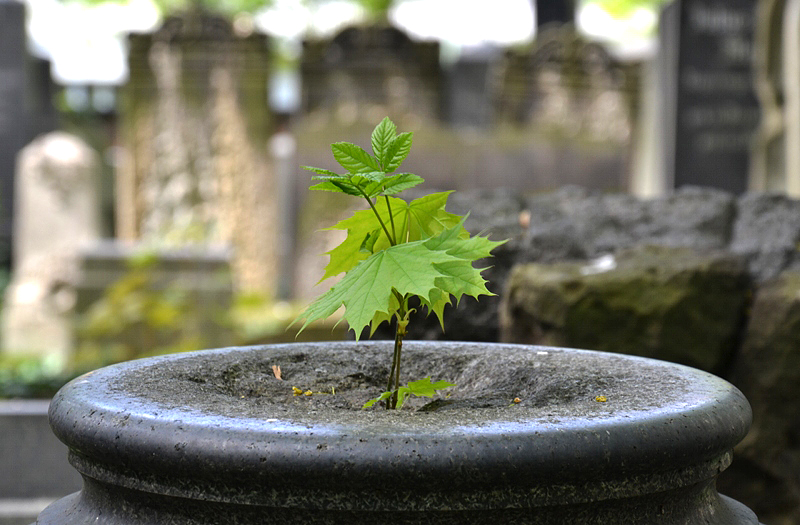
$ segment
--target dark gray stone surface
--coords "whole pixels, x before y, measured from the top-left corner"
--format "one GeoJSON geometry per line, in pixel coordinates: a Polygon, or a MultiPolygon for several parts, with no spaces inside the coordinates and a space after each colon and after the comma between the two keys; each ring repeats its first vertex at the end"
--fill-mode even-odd
{"type": "Polygon", "coordinates": [[[503,294],[501,314],[501,338],[508,342],[585,348],[665,359],[717,373],[725,372],[735,352],[748,302],[750,283],[743,260],[726,252],[698,252],[689,248],[647,246],[623,251],[593,263],[532,263],[515,266],[503,294]]]}
{"type": "Polygon", "coordinates": [[[13,1],[0,0],[0,266],[10,267],[11,259],[11,244],[13,212],[14,178],[16,167],[16,155],[29,139],[25,110],[26,106],[26,69],[25,4],[13,1]]]}
{"type": "Polygon", "coordinates": [[[622,194],[597,194],[573,187],[562,189],[552,194],[534,196],[526,202],[531,215],[529,239],[524,256],[525,261],[551,262],[556,260],[592,258],[622,249],[643,245],[682,246],[704,249],[722,249],[728,244],[736,211],[735,200],[730,194],[717,190],[693,187],[682,188],[667,196],[651,200],[645,200],[622,194]]]}
{"type": "Polygon", "coordinates": [[[54,436],[48,423],[47,411],[49,402],[42,400],[2,400],[0,404],[0,477],[0,525],[26,525],[34,521],[38,513],[48,504],[81,488],[81,477],[67,461],[67,447],[54,436]]]}
{"type": "MultiPolygon", "coordinates": [[[[764,282],[787,268],[800,268],[798,245],[800,241],[800,202],[777,194],[747,194],[738,198],[722,190],[685,186],[666,196],[653,199],[639,199],[629,195],[595,193],[571,185],[551,193],[523,196],[507,190],[460,192],[452,194],[448,208],[457,213],[472,212],[466,226],[471,232],[490,231],[493,239],[509,238],[509,242],[495,250],[495,257],[485,262],[492,267],[485,272],[490,290],[502,295],[509,274],[514,265],[535,262],[587,261],[624,250],[645,246],[684,247],[703,252],[710,251],[727,252],[745,259],[749,277],[756,284],[764,282]]],[[[435,320],[422,320],[411,326],[412,337],[424,339],[455,339],[483,341],[497,341],[499,336],[497,310],[500,300],[492,297],[475,301],[467,299],[446,319],[443,335],[435,320]]]]}
{"type": "Polygon", "coordinates": [[[635,523],[756,525],[756,517],[740,504],[717,496],[712,480],[729,465],[731,448],[745,435],[751,419],[748,403],[732,385],[703,372],[661,362],[604,353],[527,346],[408,342],[403,356],[408,376],[430,373],[457,382],[450,397],[435,410],[358,410],[359,404],[380,390],[388,372],[389,342],[285,345],[231,349],[168,356],[115,365],[76,379],[55,396],[50,412],[54,431],[71,449],[71,463],[88,478],[82,497],[65,498],[41,514],[39,525],[91,523],[101,514],[106,524],[183,523],[250,523],[411,524],[423,520],[433,524],[483,523],[492,518],[520,524],[592,523],[603,524],[635,523]],[[292,396],[292,385],[318,392],[310,396],[292,396]],[[271,376],[273,364],[282,365],[283,382],[271,376]]]}
{"type": "Polygon", "coordinates": [[[0,499],[32,499],[61,497],[80,488],[80,477],[70,466],[67,461],[67,448],[55,438],[48,423],[47,414],[48,401],[34,400],[0,400],[0,472],[14,474],[0,476],[0,499]]]}
{"type": "Polygon", "coordinates": [[[730,377],[744,392],[752,404],[754,413],[754,428],[736,450],[737,464],[724,481],[724,489],[757,505],[760,518],[765,522],[777,524],[797,522],[797,510],[800,505],[800,481],[797,474],[800,470],[800,405],[797,400],[797,386],[800,382],[800,271],[789,270],[759,288],[754,301],[745,337],[730,377]]]}
{"type": "MultiPolygon", "coordinates": [[[[657,358],[678,360],[713,369],[730,379],[732,359],[752,345],[748,342],[757,326],[750,316],[750,302],[760,295],[759,289],[772,290],[775,278],[782,282],[782,272],[800,272],[800,201],[780,194],[746,194],[740,197],[710,188],[682,187],[668,196],[645,200],[626,195],[602,194],[575,187],[566,187],[554,192],[526,197],[522,214],[529,213],[530,227],[505,246],[503,256],[519,265],[527,263],[586,266],[595,258],[653,246],[663,249],[678,247],[693,249],[701,258],[710,252],[743,260],[748,286],[737,286],[733,304],[723,301],[720,308],[705,302],[720,291],[704,293],[679,308],[683,316],[674,315],[669,320],[678,331],[673,339],[655,336],[653,323],[641,323],[637,331],[634,321],[649,301],[635,298],[628,304],[611,306],[613,292],[597,295],[593,308],[583,303],[580,316],[572,316],[572,336],[566,337],[562,324],[540,322],[566,303],[554,299],[548,302],[542,292],[551,282],[532,282],[529,292],[544,302],[515,309],[509,321],[528,335],[510,340],[572,345],[615,351],[645,352],[657,358]],[[722,353],[711,349],[711,333],[728,334],[722,353]],[[728,315],[726,328],[719,332],[721,311],[735,312],[738,308],[742,315],[728,315]],[[630,327],[628,344],[619,335],[630,327]],[[675,351],[678,341],[685,341],[683,353],[675,351]],[[694,326],[693,330],[681,330],[681,325],[694,326]],[[704,346],[693,358],[696,346],[704,346]],[[708,351],[717,356],[710,361],[708,351]]],[[[775,460],[773,471],[755,463],[750,468],[744,459],[744,467],[731,472],[725,487],[735,486],[743,501],[759,508],[775,523],[794,523],[800,521],[800,497],[782,487],[795,487],[794,460],[775,460]],[[786,495],[774,498],[774,492],[786,495]]],[[[757,414],[774,413],[773,396],[796,390],[796,382],[788,370],[783,370],[784,357],[763,360],[754,353],[748,360],[761,360],[753,368],[753,380],[748,382],[757,414]]],[[[767,456],[791,454],[792,447],[780,445],[769,432],[760,431],[752,436],[754,447],[772,451],[767,456]]],[[[447,320],[451,325],[493,323],[498,317],[484,312],[471,318],[447,320]]],[[[573,295],[582,296],[584,275],[573,280],[563,279],[557,282],[574,287],[573,295]]],[[[794,299],[787,295],[782,303],[773,297],[775,315],[787,310],[794,299]]],[[[507,265],[499,264],[496,279],[504,284],[508,278],[507,265]]],[[[668,249],[664,251],[664,261],[654,263],[654,269],[671,265],[668,249]]],[[[748,367],[738,364],[736,383],[748,374],[748,367]]],[[[481,334],[498,334],[493,324],[481,326],[481,334]]],[[[796,405],[787,398],[780,403],[789,411],[796,405]]],[[[431,328],[425,335],[430,338],[442,337],[431,328]]],[[[457,331],[467,337],[479,329],[457,331]]],[[[704,278],[690,284],[699,290],[704,278]]],[[[451,317],[462,316],[461,308],[450,313],[451,317]]],[[[509,299],[505,285],[499,292],[509,299]]],[[[491,309],[500,304],[486,302],[491,309]]],[[[654,283],[649,276],[643,282],[654,283]]]]}
{"type": "Polygon", "coordinates": [[[757,280],[762,282],[775,277],[785,268],[798,262],[798,242],[800,242],[800,202],[781,194],[748,194],[738,200],[738,215],[734,227],[730,248],[733,252],[745,255],[750,261],[751,272],[757,280]]]}

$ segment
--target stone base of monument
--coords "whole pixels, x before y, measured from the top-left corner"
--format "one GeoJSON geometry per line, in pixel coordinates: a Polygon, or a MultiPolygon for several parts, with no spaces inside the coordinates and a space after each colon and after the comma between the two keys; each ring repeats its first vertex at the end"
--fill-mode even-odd
{"type": "Polygon", "coordinates": [[[54,436],[48,423],[48,400],[2,400],[0,404],[0,470],[3,474],[0,478],[0,525],[26,525],[34,521],[39,513],[48,505],[57,499],[73,492],[81,487],[81,476],[70,465],[67,459],[68,448],[54,436]]]}
{"type": "Polygon", "coordinates": [[[128,359],[177,344],[181,337],[190,337],[198,342],[193,348],[231,345],[234,338],[227,316],[233,303],[233,281],[230,250],[221,246],[212,246],[177,248],[149,248],[142,244],[106,241],[91,246],[81,252],[78,257],[79,277],[75,286],[75,312],[85,322],[77,335],[77,346],[80,351],[83,342],[129,346],[131,353],[120,357],[128,359]],[[131,318],[126,317],[125,303],[138,301],[145,310],[148,304],[162,304],[181,312],[180,324],[163,325],[149,321],[146,314],[131,318]],[[103,321],[91,324],[96,318],[112,321],[113,329],[106,329],[103,321]]]}

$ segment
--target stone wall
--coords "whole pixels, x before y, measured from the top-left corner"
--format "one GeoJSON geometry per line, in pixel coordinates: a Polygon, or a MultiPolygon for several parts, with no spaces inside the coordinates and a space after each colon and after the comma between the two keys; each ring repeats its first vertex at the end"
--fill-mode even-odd
{"type": "Polygon", "coordinates": [[[487,229],[493,239],[510,238],[509,242],[497,249],[485,275],[497,297],[483,298],[478,302],[465,298],[455,312],[448,312],[443,336],[434,319],[420,319],[412,327],[412,337],[518,342],[586,348],[640,355],[688,364],[723,376],[741,389],[753,405],[754,421],[751,433],[737,450],[733,466],[720,477],[720,491],[749,505],[765,524],[800,524],[800,406],[796,393],[800,370],[800,201],[777,194],[747,194],[739,197],[717,190],[685,187],[666,197],[646,201],[627,195],[591,193],[580,188],[565,188],[553,193],[526,196],[504,191],[453,194],[449,208],[459,214],[472,209],[467,226],[473,234],[487,229]]]}

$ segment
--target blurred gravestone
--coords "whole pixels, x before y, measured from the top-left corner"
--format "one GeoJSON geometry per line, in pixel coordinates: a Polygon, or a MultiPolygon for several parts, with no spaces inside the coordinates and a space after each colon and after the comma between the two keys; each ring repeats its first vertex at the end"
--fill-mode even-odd
{"type": "Polygon", "coordinates": [[[666,7],[662,13],[660,24],[660,64],[663,118],[661,148],[664,178],[668,186],[701,185],[742,194],[748,187],[749,151],[754,131],[759,119],[759,111],[753,90],[752,44],[756,0],[677,0],[666,7]]]}
{"type": "Polygon", "coordinates": [[[3,348],[10,352],[42,353],[66,355],[70,351],[71,339],[70,315],[75,302],[74,287],[77,277],[77,256],[80,249],[98,240],[100,233],[97,193],[98,160],[94,151],[78,138],[62,132],[54,132],[42,136],[22,150],[19,156],[16,181],[14,232],[14,270],[7,290],[3,312],[3,348]]]}
{"type": "Polygon", "coordinates": [[[117,235],[124,240],[142,240],[155,247],[169,249],[193,246],[224,245],[233,247],[233,272],[239,288],[269,294],[273,292],[277,271],[276,228],[278,198],[266,147],[274,122],[267,103],[270,55],[265,36],[257,34],[238,35],[227,20],[195,12],[168,19],[154,34],[132,34],[129,38],[129,81],[122,93],[121,120],[124,124],[120,134],[129,160],[117,174],[117,235]]]}
{"type": "Polygon", "coordinates": [[[25,122],[25,94],[26,82],[25,59],[25,9],[23,3],[10,0],[0,0],[0,266],[8,266],[10,262],[13,213],[13,204],[15,161],[16,154],[25,144],[28,138],[25,122]]]}
{"type": "Polygon", "coordinates": [[[317,111],[330,112],[339,120],[351,123],[361,116],[358,112],[365,108],[379,107],[381,115],[369,116],[368,120],[380,119],[387,114],[398,116],[408,114],[426,118],[436,118],[439,113],[440,74],[439,65],[439,46],[435,43],[413,41],[402,31],[389,27],[349,27],[330,40],[304,42],[302,69],[305,111],[312,113],[317,111]]]}
{"type": "Polygon", "coordinates": [[[444,103],[444,120],[456,128],[488,129],[493,122],[492,102],[493,90],[493,73],[497,62],[494,50],[490,48],[468,52],[464,52],[460,58],[445,69],[445,79],[446,89],[444,103]]]}
{"type": "Polygon", "coordinates": [[[638,78],[636,69],[614,59],[601,45],[587,40],[569,26],[549,28],[538,35],[533,47],[529,50],[509,52],[506,56],[502,81],[501,95],[497,99],[497,112],[501,119],[537,128],[553,139],[572,140],[579,137],[591,142],[604,144],[612,148],[619,147],[627,149],[630,143],[633,114],[633,101],[637,87],[638,78]]]}

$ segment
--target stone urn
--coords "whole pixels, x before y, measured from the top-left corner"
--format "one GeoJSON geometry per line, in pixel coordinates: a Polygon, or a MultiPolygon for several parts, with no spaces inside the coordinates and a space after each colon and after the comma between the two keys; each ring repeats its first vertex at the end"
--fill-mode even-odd
{"type": "Polygon", "coordinates": [[[746,435],[752,415],[747,401],[734,386],[705,372],[655,360],[607,353],[525,345],[424,342],[409,341],[404,348],[403,377],[413,380],[429,376],[458,384],[439,399],[412,398],[400,412],[360,406],[385,388],[392,342],[351,342],[273,345],[222,349],[143,359],[103,368],[78,378],[61,389],[50,405],[50,421],[55,434],[68,446],[70,463],[84,476],[83,489],[50,505],[38,516],[37,525],[139,524],[346,524],[350,525],[403,524],[675,524],[758,525],[757,517],[744,505],[717,493],[714,480],[731,462],[733,447],[746,435]]]}

